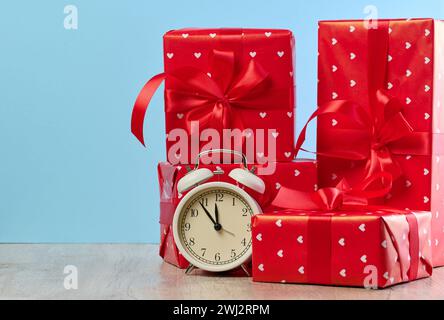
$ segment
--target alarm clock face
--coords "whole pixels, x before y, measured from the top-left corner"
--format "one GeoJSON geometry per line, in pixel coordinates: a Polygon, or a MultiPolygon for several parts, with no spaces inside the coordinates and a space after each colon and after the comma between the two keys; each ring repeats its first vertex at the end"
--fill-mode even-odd
{"type": "Polygon", "coordinates": [[[173,225],[174,238],[180,251],[190,263],[202,269],[210,271],[225,271],[236,268],[248,260],[251,256],[251,217],[255,214],[260,213],[260,209],[255,200],[243,190],[231,184],[220,182],[213,182],[204,184],[190,191],[183,199],[176,210],[173,225]]]}

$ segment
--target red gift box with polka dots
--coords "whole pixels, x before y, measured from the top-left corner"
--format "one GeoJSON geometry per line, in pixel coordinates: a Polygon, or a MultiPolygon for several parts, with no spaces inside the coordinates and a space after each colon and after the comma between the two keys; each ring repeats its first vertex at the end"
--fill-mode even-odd
{"type": "Polygon", "coordinates": [[[289,30],[253,29],[181,29],[168,32],[164,35],[165,103],[168,161],[174,164],[192,163],[195,156],[209,141],[208,137],[203,137],[203,130],[214,129],[220,134],[213,142],[213,149],[223,148],[236,150],[245,153],[250,163],[265,163],[265,161],[291,161],[294,157],[294,115],[295,108],[294,85],[294,36],[289,30]],[[186,140],[188,147],[185,151],[177,143],[179,130],[188,133],[186,140]],[[233,138],[222,133],[226,129],[239,129],[243,138],[233,138]],[[256,146],[247,152],[245,147],[251,142],[256,146]],[[198,129],[191,127],[191,122],[200,124],[198,129]],[[196,132],[195,138],[191,136],[191,132],[196,132]],[[198,146],[192,150],[193,143],[198,146]]]}
{"type": "Polygon", "coordinates": [[[385,198],[386,205],[405,209],[432,211],[431,245],[433,252],[433,265],[444,266],[444,161],[443,157],[444,103],[444,22],[431,19],[399,20],[357,21],[324,21],[319,23],[319,64],[318,109],[332,108],[336,111],[318,117],[318,133],[317,146],[319,166],[319,183],[321,187],[333,186],[344,177],[350,182],[362,180],[362,175],[383,171],[392,172],[395,179],[392,190],[385,198]]]}
{"type": "Polygon", "coordinates": [[[263,282],[296,283],[346,286],[372,288],[382,288],[417,279],[428,277],[432,274],[432,254],[430,245],[430,212],[414,212],[406,214],[380,211],[364,212],[345,211],[341,212],[326,212],[292,211],[288,210],[254,216],[252,222],[253,244],[252,272],[254,281],[263,282]]]}
{"type": "MultiPolygon", "coordinates": [[[[165,162],[158,163],[158,176],[160,195],[160,241],[159,254],[165,261],[180,268],[186,268],[189,264],[187,260],[181,255],[174,241],[173,232],[171,228],[174,213],[178,204],[186,193],[182,194],[178,193],[177,188],[177,182],[195,166],[185,165],[175,165],[165,162]]],[[[261,195],[248,188],[244,188],[258,203],[261,207],[263,211],[273,209],[271,203],[281,188],[289,188],[305,192],[311,192],[317,189],[316,180],[316,162],[313,160],[297,160],[292,162],[286,162],[274,163],[275,169],[273,174],[262,174],[257,170],[264,165],[255,165],[257,174],[263,179],[266,185],[266,192],[261,195]]],[[[231,170],[240,166],[237,164],[231,164],[207,165],[201,164],[199,168],[208,168],[213,171],[216,170],[225,172],[217,175],[207,182],[215,181],[221,181],[231,183],[236,183],[227,175],[231,170]]]]}

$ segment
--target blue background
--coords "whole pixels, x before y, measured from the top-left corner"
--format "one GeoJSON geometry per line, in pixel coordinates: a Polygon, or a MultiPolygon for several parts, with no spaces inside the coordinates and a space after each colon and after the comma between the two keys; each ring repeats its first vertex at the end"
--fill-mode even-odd
{"type": "MultiPolygon", "coordinates": [[[[165,159],[162,93],[157,94],[148,113],[146,132],[148,150],[144,149],[130,133],[130,117],[133,102],[139,90],[148,78],[162,70],[162,34],[168,30],[185,27],[245,27],[288,28],[294,32],[297,40],[297,116],[298,130],[316,106],[317,21],[323,19],[365,18],[364,7],[369,4],[378,6],[380,18],[411,17],[444,17],[444,3],[439,0],[405,1],[397,0],[348,1],[338,0],[306,1],[249,1],[230,0],[218,1],[121,1],[46,1],[3,1],[0,12],[0,242],[158,242],[158,193],[156,163],[165,159]],[[64,5],[75,4],[79,11],[79,30],[64,30],[64,5]]],[[[312,133],[308,146],[314,148],[314,138],[312,133]]]]}

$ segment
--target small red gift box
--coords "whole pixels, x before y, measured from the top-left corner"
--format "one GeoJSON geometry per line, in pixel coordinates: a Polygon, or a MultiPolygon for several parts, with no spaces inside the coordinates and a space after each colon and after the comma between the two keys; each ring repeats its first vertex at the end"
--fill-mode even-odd
{"type": "MultiPolygon", "coordinates": [[[[192,167],[185,165],[173,165],[167,162],[163,162],[158,164],[158,174],[160,194],[160,222],[161,228],[160,251],[160,256],[167,262],[181,268],[186,268],[189,264],[179,252],[174,242],[173,233],[171,227],[175,210],[180,200],[186,194],[179,194],[177,190],[177,183],[192,167]]],[[[261,165],[255,165],[257,174],[263,179],[266,185],[266,192],[262,195],[246,188],[245,190],[254,197],[263,210],[273,210],[271,203],[281,188],[289,188],[306,192],[309,192],[317,189],[316,180],[316,162],[313,160],[299,160],[294,162],[272,163],[267,166],[274,165],[273,175],[268,169],[264,171],[265,166],[261,165]]],[[[236,164],[202,165],[201,163],[200,168],[208,168],[213,171],[217,169],[226,173],[221,175],[216,175],[209,181],[222,181],[232,183],[236,183],[227,174],[233,169],[240,166],[236,164]]]]}
{"type": "Polygon", "coordinates": [[[151,98],[164,79],[165,81],[165,103],[167,142],[167,160],[173,164],[182,164],[193,163],[201,151],[224,148],[244,153],[250,163],[264,163],[270,161],[291,161],[294,157],[294,107],[295,109],[293,62],[294,38],[289,30],[241,29],[181,29],[166,33],[164,37],[164,58],[165,72],[152,78],[141,91],[134,108],[132,122],[132,131],[143,144],[143,123],[146,110],[151,98]]]}
{"type": "Polygon", "coordinates": [[[259,215],[252,217],[253,245],[253,280],[263,282],[298,283],[376,288],[382,288],[400,283],[431,276],[432,270],[430,235],[430,212],[410,212],[405,214],[382,211],[346,211],[340,213],[303,211],[278,211],[278,212],[259,215]]]}
{"type": "Polygon", "coordinates": [[[432,232],[433,262],[435,266],[444,265],[444,185],[443,177],[444,163],[442,159],[444,140],[441,133],[444,129],[443,113],[444,97],[444,80],[442,76],[444,72],[444,22],[428,19],[412,19],[407,20],[351,21],[325,21],[319,23],[319,52],[318,133],[317,147],[319,166],[319,183],[321,187],[331,186],[344,177],[352,184],[380,171],[389,172],[395,179],[392,190],[386,197],[385,203],[391,206],[432,212],[432,232]]]}

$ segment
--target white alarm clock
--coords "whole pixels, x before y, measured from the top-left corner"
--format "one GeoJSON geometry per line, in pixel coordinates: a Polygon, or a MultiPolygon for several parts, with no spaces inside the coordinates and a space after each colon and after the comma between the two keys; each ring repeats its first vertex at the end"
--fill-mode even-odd
{"type": "Polygon", "coordinates": [[[173,226],[173,233],[175,242],[180,252],[190,263],[187,274],[196,267],[204,270],[214,272],[224,272],[240,267],[248,274],[244,264],[250,261],[252,250],[251,227],[251,216],[262,212],[258,203],[241,187],[245,186],[261,194],[265,193],[265,182],[248,169],[246,158],[243,154],[230,150],[218,149],[204,152],[199,154],[195,168],[186,175],[178,182],[177,189],[178,193],[188,192],[181,200],[174,213],[173,226]],[[212,171],[206,168],[199,169],[200,158],[204,155],[215,152],[232,154],[242,157],[241,167],[231,170],[229,176],[234,180],[233,184],[224,182],[206,182],[215,175],[226,174],[220,170],[212,171]]]}

